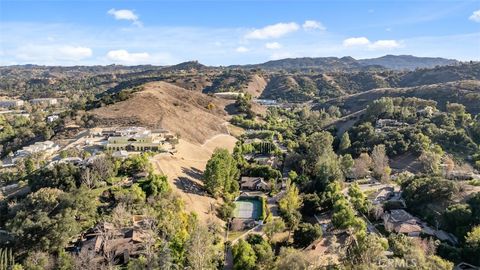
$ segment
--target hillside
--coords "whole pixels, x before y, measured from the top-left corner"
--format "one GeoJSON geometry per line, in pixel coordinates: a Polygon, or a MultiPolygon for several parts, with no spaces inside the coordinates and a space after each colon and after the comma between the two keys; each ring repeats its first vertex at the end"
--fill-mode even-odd
{"type": "Polygon", "coordinates": [[[300,70],[304,71],[309,70],[313,70],[321,72],[343,71],[378,70],[386,69],[397,70],[413,70],[419,68],[433,68],[437,66],[453,65],[458,63],[458,61],[444,58],[418,57],[407,55],[388,55],[377,58],[365,59],[358,60],[348,56],[340,58],[336,57],[324,57],[312,58],[308,57],[300,58],[292,58],[269,61],[264,63],[251,65],[239,66],[233,66],[236,68],[240,67],[247,68],[258,68],[268,70],[300,70]]]}
{"type": "Polygon", "coordinates": [[[218,99],[196,92],[192,91],[164,82],[152,82],[144,85],[144,90],[133,94],[131,98],[108,106],[96,109],[90,112],[93,115],[97,125],[104,126],[114,125],[117,126],[128,126],[135,125],[153,128],[164,128],[176,133],[180,134],[180,137],[191,142],[202,143],[207,139],[217,134],[226,133],[227,131],[225,123],[228,117],[224,107],[232,102],[218,99]],[[212,110],[206,109],[209,104],[214,105],[212,110]]]}
{"type": "Polygon", "coordinates": [[[439,107],[443,110],[448,102],[453,103],[460,103],[466,106],[467,110],[473,114],[480,113],[480,80],[466,80],[462,81],[435,84],[422,86],[398,88],[380,88],[332,99],[321,105],[320,107],[327,107],[333,105],[338,106],[342,109],[350,113],[354,113],[363,109],[374,100],[384,97],[414,97],[433,100],[437,102],[439,107]]]}
{"type": "Polygon", "coordinates": [[[419,68],[433,68],[437,66],[453,65],[459,62],[456,60],[442,58],[422,57],[417,57],[410,55],[386,55],[381,57],[368,59],[361,59],[357,61],[364,66],[381,66],[388,69],[399,70],[413,70],[419,68]]]}

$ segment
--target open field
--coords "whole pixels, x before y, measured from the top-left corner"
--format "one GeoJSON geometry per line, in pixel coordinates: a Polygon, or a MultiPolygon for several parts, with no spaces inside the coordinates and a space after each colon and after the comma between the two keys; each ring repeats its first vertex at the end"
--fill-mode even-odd
{"type": "Polygon", "coordinates": [[[210,158],[215,148],[225,148],[232,151],[237,140],[232,136],[225,134],[220,134],[214,136],[201,145],[189,142],[181,138],[176,148],[178,152],[174,155],[166,154],[159,154],[152,158],[152,163],[157,171],[167,176],[171,187],[177,193],[183,198],[187,210],[197,213],[200,221],[205,222],[209,219],[220,221],[213,210],[218,201],[206,194],[203,189],[202,176],[207,162],[210,158]]]}

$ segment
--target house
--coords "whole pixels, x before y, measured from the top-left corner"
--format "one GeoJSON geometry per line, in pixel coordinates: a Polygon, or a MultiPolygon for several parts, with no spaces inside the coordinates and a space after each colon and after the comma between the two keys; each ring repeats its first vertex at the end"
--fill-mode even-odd
{"type": "Polygon", "coordinates": [[[226,99],[232,100],[236,100],[239,96],[243,96],[243,93],[237,92],[220,92],[218,93],[217,93],[212,94],[216,97],[226,99]]]}
{"type": "Polygon", "coordinates": [[[58,150],[59,150],[59,146],[54,143],[55,142],[49,141],[44,141],[42,142],[37,142],[31,145],[23,147],[21,150],[17,150],[15,154],[15,157],[24,157],[29,156],[36,153],[41,153],[52,154],[58,150]]]}
{"type": "Polygon", "coordinates": [[[58,102],[59,101],[55,98],[39,98],[35,99],[31,99],[29,102],[34,105],[41,105],[52,106],[57,104],[58,102]]]}
{"type": "Polygon", "coordinates": [[[97,224],[96,226],[85,233],[79,241],[78,246],[79,251],[86,250],[94,251],[99,256],[107,254],[113,258],[120,259],[123,263],[127,263],[131,255],[132,256],[136,256],[140,255],[144,248],[144,244],[148,239],[147,229],[143,222],[144,218],[139,218],[139,216],[134,216],[134,227],[117,228],[111,223],[105,222],[97,224]]]}
{"type": "Polygon", "coordinates": [[[398,127],[405,126],[408,124],[392,119],[378,119],[376,122],[376,128],[379,129],[391,127],[398,127]]]}
{"type": "Polygon", "coordinates": [[[409,213],[402,209],[392,210],[390,212],[386,212],[383,217],[384,222],[384,226],[387,231],[392,232],[405,234],[409,236],[419,236],[422,231],[422,227],[420,225],[420,221],[409,213]]]}
{"type": "Polygon", "coordinates": [[[59,116],[57,115],[51,115],[47,117],[47,122],[50,123],[51,123],[59,119],[59,116]]]}
{"type": "Polygon", "coordinates": [[[377,204],[382,203],[388,200],[394,196],[394,188],[392,187],[384,187],[386,188],[382,188],[378,194],[375,197],[373,201],[373,204],[377,204]]]}
{"type": "Polygon", "coordinates": [[[20,107],[24,105],[24,101],[22,100],[0,100],[0,107],[3,108],[11,108],[20,107]]]}
{"type": "Polygon", "coordinates": [[[152,135],[145,135],[141,135],[125,136],[114,137],[116,136],[109,137],[106,146],[105,146],[107,150],[118,151],[133,151],[137,152],[150,151],[158,151],[162,150],[162,142],[158,140],[152,135]]]}
{"type": "Polygon", "coordinates": [[[266,191],[270,190],[268,183],[266,183],[262,177],[241,177],[240,185],[240,189],[245,190],[259,190],[266,191]]]}

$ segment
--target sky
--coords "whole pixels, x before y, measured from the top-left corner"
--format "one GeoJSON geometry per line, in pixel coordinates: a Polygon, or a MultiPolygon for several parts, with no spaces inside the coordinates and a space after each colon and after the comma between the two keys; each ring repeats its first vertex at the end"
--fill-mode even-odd
{"type": "Polygon", "coordinates": [[[480,0],[457,1],[453,0],[373,0],[369,1],[353,0],[320,1],[308,0],[287,1],[259,0],[234,1],[230,0],[193,1],[115,0],[0,0],[0,65],[32,64],[45,65],[104,65],[111,64],[134,65],[142,64],[169,65],[192,60],[197,60],[206,65],[254,64],[284,58],[304,57],[351,56],[357,59],[379,57],[387,54],[453,58],[464,61],[480,60],[480,0]]]}

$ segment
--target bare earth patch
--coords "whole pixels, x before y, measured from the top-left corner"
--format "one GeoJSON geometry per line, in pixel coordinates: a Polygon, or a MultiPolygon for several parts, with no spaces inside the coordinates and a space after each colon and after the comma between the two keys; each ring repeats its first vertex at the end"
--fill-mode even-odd
{"type": "Polygon", "coordinates": [[[235,137],[225,134],[220,134],[214,136],[201,145],[181,139],[176,147],[177,151],[174,155],[166,154],[160,154],[153,157],[151,161],[158,172],[167,176],[170,185],[174,192],[178,193],[185,202],[186,209],[197,214],[201,222],[205,222],[210,219],[223,223],[216,215],[213,209],[219,202],[207,194],[203,189],[202,176],[207,162],[210,158],[215,148],[227,148],[231,153],[237,140],[235,137]]]}

